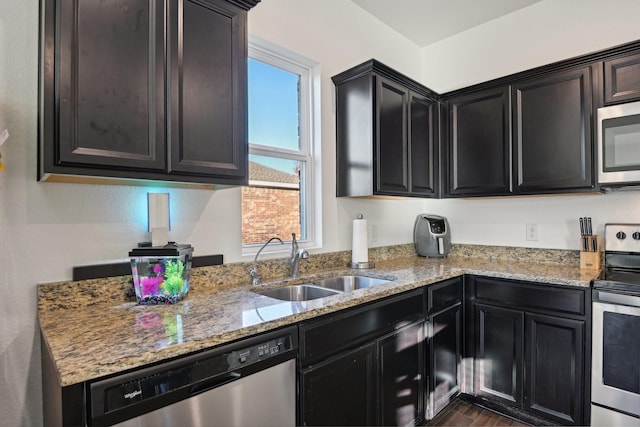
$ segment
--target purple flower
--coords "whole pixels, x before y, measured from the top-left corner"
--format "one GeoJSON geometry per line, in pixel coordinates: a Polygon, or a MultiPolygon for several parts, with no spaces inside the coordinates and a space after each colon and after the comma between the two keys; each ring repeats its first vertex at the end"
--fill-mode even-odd
{"type": "Polygon", "coordinates": [[[143,295],[154,295],[158,293],[159,285],[162,283],[163,279],[161,276],[153,276],[151,277],[143,277],[141,280],[141,290],[143,295]]]}
{"type": "Polygon", "coordinates": [[[164,274],[164,266],[162,263],[158,263],[153,266],[153,272],[156,274],[164,274]]]}

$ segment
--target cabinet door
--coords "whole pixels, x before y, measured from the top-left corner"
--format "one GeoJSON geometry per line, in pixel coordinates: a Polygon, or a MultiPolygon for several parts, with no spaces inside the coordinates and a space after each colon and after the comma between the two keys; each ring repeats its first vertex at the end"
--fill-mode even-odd
{"type": "Polygon", "coordinates": [[[604,103],[607,104],[638,100],[640,99],[640,54],[636,53],[605,61],[604,64],[604,103]]]}
{"type": "Polygon", "coordinates": [[[420,321],[404,328],[378,341],[379,375],[379,406],[381,413],[380,424],[385,426],[394,425],[400,426],[420,424],[424,419],[425,382],[424,345],[424,321],[420,321]]]}
{"type": "Polygon", "coordinates": [[[472,94],[451,98],[449,102],[449,124],[446,154],[446,190],[448,195],[497,195],[510,193],[511,171],[509,88],[505,86],[472,94]]]}
{"type": "Polygon", "coordinates": [[[461,375],[459,371],[462,360],[461,354],[462,346],[462,304],[460,303],[435,313],[429,316],[429,334],[430,338],[429,347],[430,358],[429,369],[430,374],[429,395],[429,408],[428,415],[431,419],[450,402],[460,392],[460,379],[461,375]]]}
{"type": "Polygon", "coordinates": [[[526,383],[524,397],[525,409],[563,425],[583,425],[582,413],[584,392],[583,365],[585,322],[542,315],[526,314],[526,383]]]}
{"type": "Polygon", "coordinates": [[[376,193],[395,195],[401,193],[409,193],[408,175],[407,111],[409,92],[407,88],[383,78],[378,78],[377,89],[377,123],[375,143],[375,159],[376,193]]]}
{"type": "Polygon", "coordinates": [[[376,386],[377,388],[376,347],[375,342],[348,352],[342,353],[336,357],[301,371],[300,408],[301,425],[352,425],[357,426],[374,425],[376,421],[376,386]]]}
{"type": "Polygon", "coordinates": [[[513,406],[521,406],[522,401],[523,368],[524,312],[480,304],[475,304],[475,317],[476,329],[474,381],[477,394],[495,401],[513,406]]]}
{"type": "Polygon", "coordinates": [[[514,192],[523,193],[573,191],[580,189],[590,189],[594,187],[592,125],[592,68],[587,66],[577,69],[559,72],[546,77],[526,81],[512,85],[514,192]]]}
{"type": "Polygon", "coordinates": [[[438,161],[437,138],[436,123],[437,103],[414,92],[409,92],[409,130],[410,192],[415,195],[436,195],[436,181],[438,161]]]}
{"type": "MultiPolygon", "coordinates": [[[[58,105],[59,123],[45,118],[43,161],[45,165],[83,167],[98,167],[102,169],[119,169],[164,170],[166,164],[164,123],[165,119],[164,60],[164,7],[162,1],[144,0],[58,1],[59,11],[55,25],[60,34],[55,47],[55,73],[49,73],[48,64],[45,68],[45,106],[58,105]],[[47,99],[52,93],[54,99],[47,99]]],[[[46,44],[47,52],[52,48],[52,44],[46,44]]]]}
{"type": "Polygon", "coordinates": [[[216,176],[245,180],[247,175],[247,97],[246,90],[247,68],[247,38],[246,11],[224,0],[171,0],[170,24],[172,33],[178,36],[171,39],[171,131],[169,172],[178,174],[216,176]]]}

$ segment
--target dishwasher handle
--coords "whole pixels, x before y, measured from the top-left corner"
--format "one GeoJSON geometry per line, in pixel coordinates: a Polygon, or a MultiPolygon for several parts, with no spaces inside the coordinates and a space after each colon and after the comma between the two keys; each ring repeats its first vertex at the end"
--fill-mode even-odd
{"type": "Polygon", "coordinates": [[[189,394],[192,395],[198,394],[211,389],[219,387],[236,380],[240,378],[242,375],[240,372],[234,371],[223,376],[210,379],[194,385],[189,388],[189,394]]]}

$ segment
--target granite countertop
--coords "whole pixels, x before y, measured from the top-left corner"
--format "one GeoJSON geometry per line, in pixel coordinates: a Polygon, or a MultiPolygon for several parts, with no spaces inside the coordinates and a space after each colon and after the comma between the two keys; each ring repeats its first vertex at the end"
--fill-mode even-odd
{"type": "Polygon", "coordinates": [[[302,302],[283,302],[252,292],[250,285],[222,286],[191,291],[186,299],[175,305],[145,306],[121,301],[62,309],[39,303],[39,320],[44,341],[49,349],[57,369],[61,386],[66,386],[112,374],[207,348],[387,296],[466,274],[471,274],[568,286],[587,287],[598,272],[581,270],[574,262],[568,266],[521,262],[452,257],[441,260],[414,256],[378,262],[375,269],[358,271],[347,269],[331,269],[303,275],[297,279],[273,280],[259,286],[274,287],[285,284],[304,283],[316,278],[349,274],[358,274],[384,278],[395,277],[394,281],[373,287],[320,299],[302,302]]]}

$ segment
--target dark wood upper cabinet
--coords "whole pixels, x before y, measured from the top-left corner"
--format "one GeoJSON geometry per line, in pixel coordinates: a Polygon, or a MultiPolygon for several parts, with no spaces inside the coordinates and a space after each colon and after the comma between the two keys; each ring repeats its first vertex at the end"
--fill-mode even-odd
{"type": "Polygon", "coordinates": [[[243,179],[247,173],[247,96],[246,92],[247,66],[246,10],[222,0],[183,0],[172,3],[171,31],[179,36],[171,39],[171,152],[169,169],[170,173],[212,175],[243,179]]]}
{"type": "Polygon", "coordinates": [[[534,78],[513,84],[511,90],[513,118],[513,152],[514,178],[513,189],[514,193],[569,192],[595,188],[593,156],[594,148],[592,135],[594,108],[593,110],[592,90],[594,66],[586,66],[576,69],[556,72],[544,77],[534,78]]]}
{"type": "Polygon", "coordinates": [[[604,105],[640,100],[640,53],[634,53],[621,56],[604,61],[604,105]]]}
{"type": "Polygon", "coordinates": [[[446,169],[446,175],[443,176],[446,195],[502,195],[510,193],[511,173],[511,152],[509,86],[503,86],[450,98],[446,104],[447,112],[447,138],[443,141],[446,169]]]}
{"type": "Polygon", "coordinates": [[[437,94],[389,68],[375,60],[370,60],[331,78],[336,86],[337,196],[364,196],[379,195],[436,197],[438,192],[438,110],[437,94]]]}
{"type": "Polygon", "coordinates": [[[47,141],[45,165],[74,166],[97,166],[107,169],[137,168],[162,171],[166,163],[164,123],[165,119],[164,56],[163,42],[164,32],[164,3],[151,0],[130,0],[124,5],[111,1],[59,1],[59,22],[60,39],[58,46],[46,46],[56,50],[56,69],[49,72],[52,80],[56,74],[58,83],[56,99],[59,135],[54,135],[54,129],[45,129],[47,141]]]}
{"type": "Polygon", "coordinates": [[[136,180],[140,179],[215,184],[244,184],[247,178],[246,102],[247,10],[256,4],[258,0],[170,0],[162,1],[140,0],[67,0],[42,0],[43,28],[41,106],[38,171],[40,180],[58,180],[66,175],[136,180]]]}
{"type": "Polygon", "coordinates": [[[408,137],[409,141],[410,176],[411,194],[420,194],[428,197],[438,193],[438,171],[439,167],[437,126],[438,120],[438,103],[414,92],[409,92],[409,133],[408,137]]]}
{"type": "Polygon", "coordinates": [[[383,78],[378,78],[377,85],[377,134],[375,146],[376,172],[376,193],[387,193],[392,195],[396,193],[407,193],[409,189],[409,169],[408,160],[409,154],[407,134],[407,111],[409,91],[398,84],[383,78]]]}
{"type": "Polygon", "coordinates": [[[597,68],[594,64],[568,70],[550,71],[530,77],[520,76],[501,79],[491,84],[445,96],[447,113],[441,126],[446,129],[443,139],[445,171],[443,175],[445,196],[494,196],[514,194],[538,194],[592,191],[595,187],[593,127],[594,119],[593,85],[597,68]]]}

